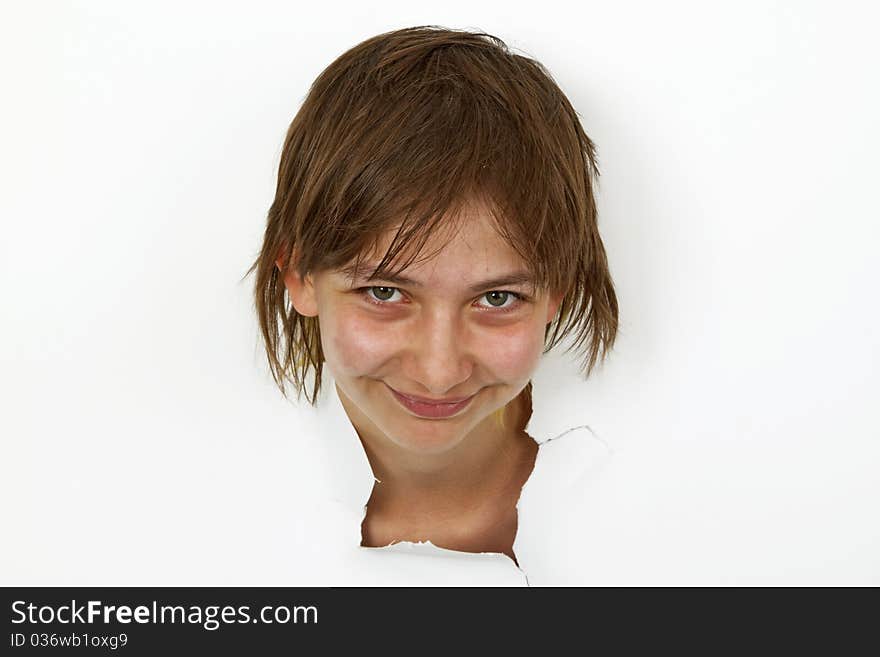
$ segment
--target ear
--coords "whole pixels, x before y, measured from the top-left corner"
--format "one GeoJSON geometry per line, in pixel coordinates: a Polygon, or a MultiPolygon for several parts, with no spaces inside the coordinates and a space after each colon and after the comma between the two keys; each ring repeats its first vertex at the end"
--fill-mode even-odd
{"type": "MultiPolygon", "coordinates": [[[[315,286],[311,273],[302,278],[294,267],[286,268],[284,257],[280,256],[276,260],[276,265],[283,276],[283,281],[295,310],[302,316],[314,317],[318,315],[315,286]]],[[[294,260],[297,253],[294,249],[294,260]]]]}

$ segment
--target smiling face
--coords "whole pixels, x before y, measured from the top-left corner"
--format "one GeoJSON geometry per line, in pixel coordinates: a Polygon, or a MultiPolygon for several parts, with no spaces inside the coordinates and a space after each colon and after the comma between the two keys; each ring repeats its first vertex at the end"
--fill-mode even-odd
{"type": "MultiPolygon", "coordinates": [[[[554,317],[561,298],[533,288],[528,268],[511,246],[496,232],[487,213],[473,207],[451,240],[432,235],[425,246],[432,258],[414,262],[396,277],[368,279],[380,258],[366,259],[360,272],[342,269],[314,273],[302,279],[290,272],[284,280],[296,311],[307,316],[318,316],[325,363],[336,381],[343,404],[355,428],[381,436],[411,453],[434,454],[453,449],[471,435],[491,425],[493,412],[506,406],[528,383],[543,351],[545,326],[554,317]]],[[[384,254],[394,232],[390,231],[379,244],[384,254]]]]}

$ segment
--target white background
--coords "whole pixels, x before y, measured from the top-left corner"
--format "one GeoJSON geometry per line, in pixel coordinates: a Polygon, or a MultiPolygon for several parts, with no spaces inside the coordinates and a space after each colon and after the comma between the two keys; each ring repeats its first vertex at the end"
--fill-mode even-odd
{"type": "MultiPolygon", "coordinates": [[[[294,456],[302,411],[282,398],[269,378],[252,308],[250,279],[239,281],[259,249],[285,132],[315,76],[344,50],[379,32],[423,23],[485,30],[545,64],[574,104],[599,151],[601,227],[621,305],[621,335],[606,365],[587,382],[568,388],[596,432],[615,447],[617,464],[592,521],[609,583],[695,583],[880,584],[880,421],[878,417],[878,155],[880,151],[877,14],[864,2],[642,2],[444,2],[428,9],[411,2],[329,3],[5,2],[0,19],[0,179],[0,288],[3,303],[0,348],[1,519],[0,584],[248,584],[230,562],[203,550],[212,543],[253,562],[286,500],[286,478],[310,476],[294,456]]],[[[574,376],[570,359],[557,359],[561,377],[574,376]]]]}

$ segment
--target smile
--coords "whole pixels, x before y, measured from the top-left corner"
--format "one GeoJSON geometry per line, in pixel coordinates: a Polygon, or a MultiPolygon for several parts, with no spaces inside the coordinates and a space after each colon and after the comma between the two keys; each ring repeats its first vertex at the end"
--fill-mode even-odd
{"type": "Polygon", "coordinates": [[[403,407],[415,415],[423,418],[432,419],[445,418],[450,417],[458,413],[468,406],[476,394],[461,400],[454,402],[432,402],[420,400],[403,394],[386,385],[394,397],[403,407]]]}

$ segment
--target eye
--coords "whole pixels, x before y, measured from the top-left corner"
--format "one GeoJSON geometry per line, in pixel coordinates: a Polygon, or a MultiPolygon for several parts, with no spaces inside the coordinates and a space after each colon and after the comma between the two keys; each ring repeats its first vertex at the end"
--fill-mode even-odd
{"type": "Polygon", "coordinates": [[[362,287],[360,291],[364,293],[368,301],[380,305],[387,303],[391,303],[396,292],[398,295],[400,292],[397,288],[384,286],[362,287]]]}
{"type": "Polygon", "coordinates": [[[509,291],[491,291],[480,297],[486,299],[490,305],[480,306],[483,308],[504,311],[511,310],[517,307],[524,299],[523,295],[509,291]]]}
{"type": "MultiPolygon", "coordinates": [[[[478,304],[479,307],[486,311],[505,312],[513,311],[526,301],[526,297],[518,293],[509,291],[492,291],[484,294],[479,298],[488,300],[488,305],[478,304]]],[[[359,288],[356,291],[365,297],[368,302],[378,306],[398,305],[405,298],[398,288],[387,286],[370,286],[359,288]]]]}

